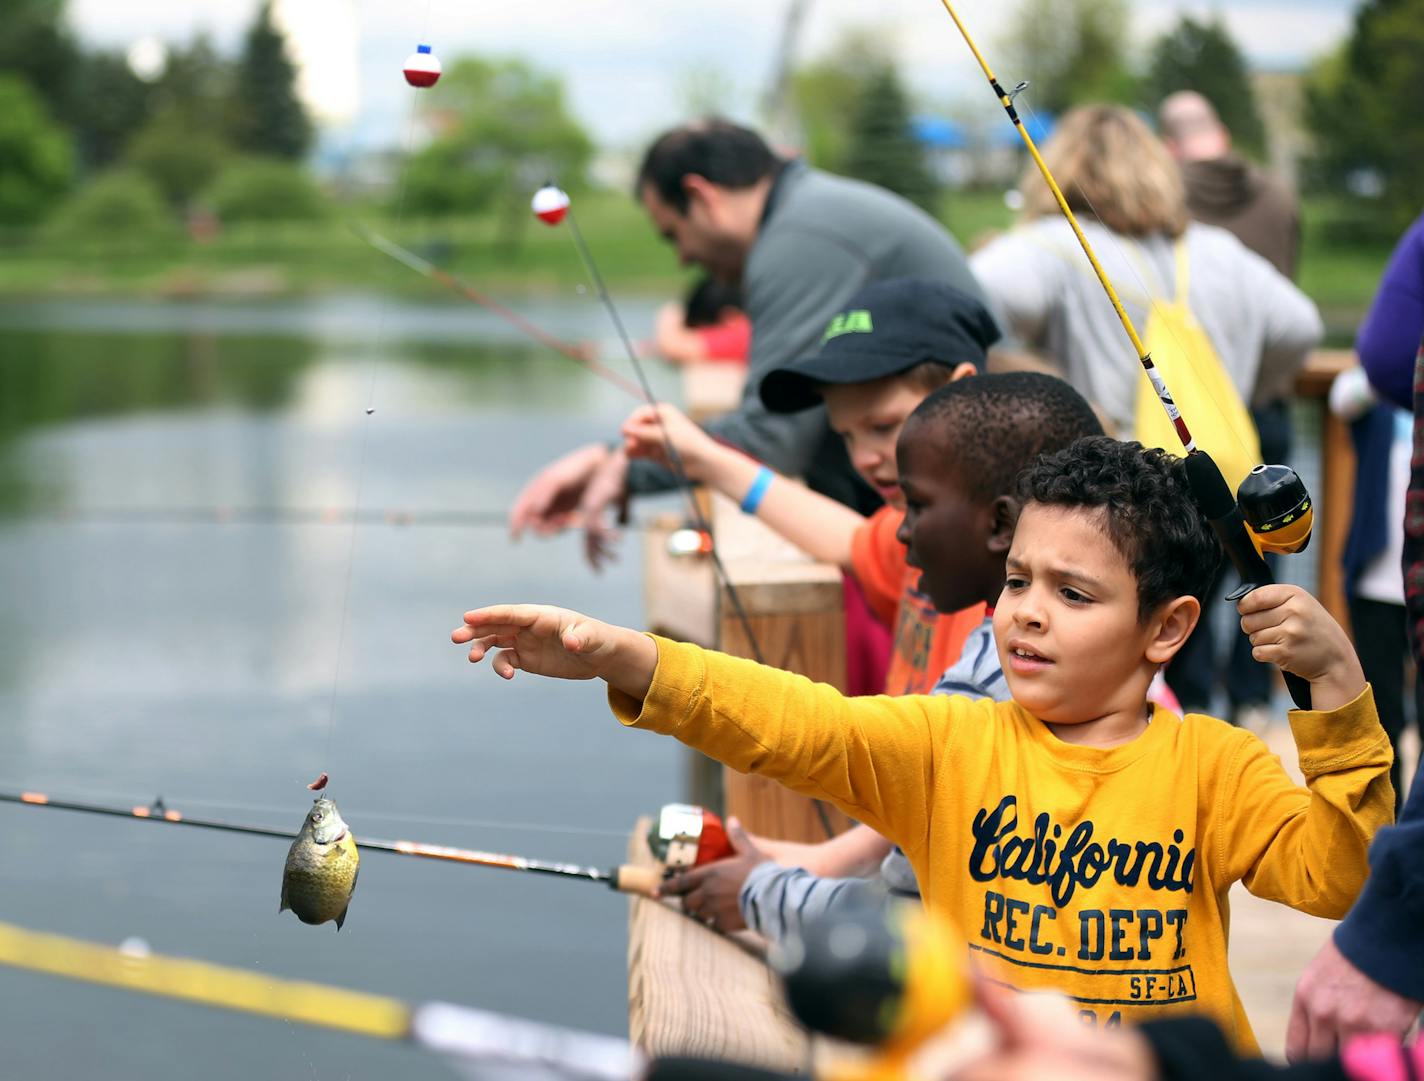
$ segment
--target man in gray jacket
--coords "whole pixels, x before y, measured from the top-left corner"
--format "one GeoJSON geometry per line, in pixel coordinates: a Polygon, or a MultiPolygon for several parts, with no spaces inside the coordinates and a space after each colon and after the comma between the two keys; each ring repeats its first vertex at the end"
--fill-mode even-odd
{"type": "MultiPolygon", "coordinates": [[[[636,194],[655,227],[675,249],[682,263],[699,265],[721,281],[740,286],[753,331],[747,382],[739,409],[706,425],[711,433],[784,474],[804,476],[811,487],[868,514],[880,500],[854,473],[839,438],[830,432],[822,407],[795,414],[769,414],[756,391],[765,372],[812,353],[831,316],[865,283],[887,277],[931,277],[982,299],[960,247],[939,222],[898,196],[877,187],[817,171],[800,161],[779,159],[755,132],[718,119],[680,127],[661,136],[648,150],[637,176],[636,194]]],[[[546,467],[528,483],[511,510],[511,531],[554,532],[581,516],[588,532],[588,552],[595,566],[607,542],[606,509],[631,494],[665,491],[676,484],[670,472],[648,461],[629,463],[619,450],[595,444],[576,450],[546,467]]]]}

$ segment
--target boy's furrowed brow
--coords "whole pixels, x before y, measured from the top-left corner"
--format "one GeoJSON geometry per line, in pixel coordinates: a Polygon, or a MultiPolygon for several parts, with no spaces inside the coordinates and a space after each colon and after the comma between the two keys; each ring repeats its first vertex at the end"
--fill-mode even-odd
{"type": "MultiPolygon", "coordinates": [[[[1069,565],[1051,565],[1045,568],[1046,573],[1055,579],[1069,581],[1093,588],[1101,588],[1103,583],[1101,579],[1087,572],[1069,565]]],[[[1022,572],[1029,569],[1025,559],[1011,554],[1006,559],[1006,570],[1022,572]]]]}

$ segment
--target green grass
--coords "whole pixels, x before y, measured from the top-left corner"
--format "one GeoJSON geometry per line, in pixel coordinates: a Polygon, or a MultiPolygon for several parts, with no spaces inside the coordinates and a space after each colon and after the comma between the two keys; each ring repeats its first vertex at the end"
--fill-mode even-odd
{"type": "MultiPolygon", "coordinates": [[[[335,217],[321,222],[231,227],[206,244],[184,239],[154,242],[97,238],[78,244],[56,244],[37,234],[0,237],[0,296],[71,295],[183,296],[208,294],[282,296],[341,290],[379,290],[411,296],[432,295],[437,287],[369,246],[349,229],[345,220],[335,217]]],[[[566,228],[546,228],[521,209],[508,224],[492,216],[422,221],[361,215],[360,220],[481,288],[505,296],[558,293],[587,282],[566,228]]],[[[1357,206],[1340,200],[1315,199],[1305,202],[1300,284],[1322,308],[1333,344],[1347,343],[1369,302],[1389,254],[1391,241],[1369,225],[1357,206]]],[[[622,192],[598,192],[578,198],[578,221],[609,285],[622,291],[669,295],[680,292],[685,278],[666,245],[655,235],[637,206],[622,192]]],[[[1013,215],[996,190],[947,193],[940,215],[968,249],[1013,223],[1013,215]]]]}

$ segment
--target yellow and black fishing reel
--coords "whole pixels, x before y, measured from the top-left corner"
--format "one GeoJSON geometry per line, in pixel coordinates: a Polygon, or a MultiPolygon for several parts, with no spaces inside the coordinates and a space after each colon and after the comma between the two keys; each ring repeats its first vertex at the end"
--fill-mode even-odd
{"type": "Polygon", "coordinates": [[[1291,554],[1302,551],[1308,546],[1313,526],[1313,503],[1303,482],[1295,471],[1284,465],[1259,465],[1249,473],[1238,489],[1237,498],[1245,523],[1258,550],[1264,553],[1291,554]]]}
{"type": "Polygon", "coordinates": [[[970,1006],[974,998],[965,940],[949,920],[932,915],[917,902],[851,904],[810,922],[774,952],[773,964],[782,976],[790,1010],[808,1029],[841,1040],[875,1048],[866,1058],[834,1063],[818,1073],[820,1081],[900,1081],[911,1076],[910,1060],[930,1038],[940,1034],[970,1006]]]}

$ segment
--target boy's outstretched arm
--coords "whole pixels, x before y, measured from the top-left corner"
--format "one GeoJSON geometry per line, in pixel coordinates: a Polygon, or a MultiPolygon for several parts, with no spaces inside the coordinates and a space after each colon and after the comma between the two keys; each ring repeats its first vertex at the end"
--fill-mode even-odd
{"type": "Polygon", "coordinates": [[[569,610],[543,605],[496,605],[465,612],[463,625],[452,632],[452,642],[470,645],[469,660],[474,664],[494,650],[491,666],[501,678],[512,679],[516,670],[562,679],[604,679],[611,687],[637,700],[646,697],[657,665],[657,645],[643,633],[605,623],[569,610]]]}
{"type": "Polygon", "coordinates": [[[1307,680],[1311,685],[1312,707],[1317,711],[1331,711],[1358,698],[1366,683],[1361,665],[1346,634],[1315,597],[1298,586],[1277,584],[1255,588],[1238,602],[1242,631],[1249,636],[1255,660],[1274,664],[1307,680]]]}
{"type": "MultiPolygon", "coordinates": [[[[673,406],[664,403],[657,406],[641,406],[630,415],[622,427],[625,451],[633,458],[648,458],[668,465],[667,441],[675,448],[689,477],[713,488],[731,500],[741,503],[757,484],[761,465],[740,451],[714,439],[673,406]]],[[[764,523],[817,560],[844,567],[851,565],[853,535],[866,520],[861,514],[774,471],[757,499],[756,514],[764,523]]]]}

